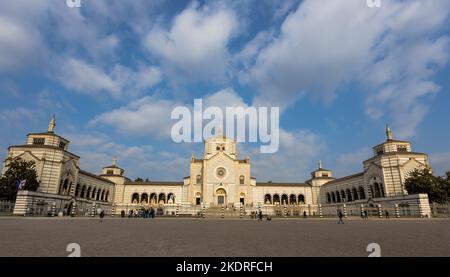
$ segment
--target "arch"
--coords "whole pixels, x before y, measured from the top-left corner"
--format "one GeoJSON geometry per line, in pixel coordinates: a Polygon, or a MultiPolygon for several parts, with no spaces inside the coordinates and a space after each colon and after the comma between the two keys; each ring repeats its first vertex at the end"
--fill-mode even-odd
{"type": "Polygon", "coordinates": [[[96,194],[96,188],[94,187],[91,194],[91,199],[95,200],[96,194]]]}
{"type": "Polygon", "coordinates": [[[201,193],[199,192],[197,192],[195,196],[195,201],[196,205],[201,205],[201,193]]]}
{"type": "Polygon", "coordinates": [[[85,198],[88,199],[92,198],[91,197],[91,192],[92,188],[89,186],[87,190],[85,198]]]}
{"type": "Polygon", "coordinates": [[[288,198],[287,194],[283,194],[281,198],[281,202],[283,205],[287,205],[288,203],[288,198]]]}
{"type": "Polygon", "coordinates": [[[96,200],[99,201],[100,199],[101,190],[99,188],[97,191],[96,200]]]}
{"type": "Polygon", "coordinates": [[[167,196],[167,203],[172,204],[176,203],[175,202],[175,197],[174,193],[169,193],[167,196]]]}
{"type": "Polygon", "coordinates": [[[359,191],[359,199],[363,199],[362,200],[366,199],[365,192],[364,188],[361,186],[360,185],[358,189],[359,191]]]}
{"type": "Polygon", "coordinates": [[[381,197],[385,197],[384,187],[382,183],[377,184],[379,185],[380,195],[381,197]]]}
{"type": "Polygon", "coordinates": [[[107,203],[108,201],[109,195],[109,191],[106,191],[105,200],[107,203]]]}
{"type": "Polygon", "coordinates": [[[374,196],[375,194],[374,193],[374,189],[372,185],[369,186],[370,194],[372,198],[376,196],[374,196]]]}
{"type": "Polygon", "coordinates": [[[139,203],[139,194],[136,192],[135,194],[134,192],[131,198],[131,203],[135,204],[139,203]]]}
{"type": "Polygon", "coordinates": [[[265,194],[264,199],[264,203],[267,204],[272,204],[272,198],[270,194],[265,194]]]}
{"type": "Polygon", "coordinates": [[[147,204],[148,202],[148,195],[147,193],[143,193],[141,194],[141,198],[140,202],[143,203],[147,204]]]}
{"type": "Polygon", "coordinates": [[[196,184],[199,185],[201,184],[201,175],[196,175],[196,184]]]}
{"type": "Polygon", "coordinates": [[[244,175],[240,175],[239,179],[239,183],[240,185],[244,185],[245,181],[245,176],[244,175]]]}
{"type": "Polygon", "coordinates": [[[305,196],[303,194],[299,194],[298,197],[298,203],[301,204],[305,204],[306,203],[305,200],[305,196]]]}
{"type": "Polygon", "coordinates": [[[157,204],[157,195],[156,193],[152,193],[151,192],[150,197],[149,199],[151,204],[157,204]]]}
{"type": "Polygon", "coordinates": [[[105,190],[103,190],[102,189],[101,194],[100,200],[103,201],[104,201],[105,194],[105,190]]]}
{"type": "Polygon", "coordinates": [[[356,188],[354,186],[352,189],[353,200],[356,201],[354,200],[359,200],[358,192],[356,188]]]}
{"type": "Polygon", "coordinates": [[[158,203],[161,204],[166,204],[166,195],[164,193],[160,193],[158,196],[158,203]]]}
{"type": "Polygon", "coordinates": [[[219,205],[223,205],[227,203],[226,198],[227,195],[226,190],[222,188],[217,188],[215,195],[216,193],[217,204],[219,205]]]}
{"type": "Polygon", "coordinates": [[[341,200],[342,202],[346,202],[347,200],[347,198],[343,189],[341,191],[341,200]]]}
{"type": "Polygon", "coordinates": [[[278,194],[274,194],[273,199],[273,204],[280,204],[280,196],[278,194]]]}
{"type": "Polygon", "coordinates": [[[341,202],[340,192],[338,191],[335,192],[336,196],[336,202],[339,203],[341,202]]]}
{"type": "Polygon", "coordinates": [[[294,205],[297,204],[297,198],[295,194],[291,194],[289,197],[289,203],[290,205],[294,205]]]}
{"type": "Polygon", "coordinates": [[[82,190],[81,188],[80,196],[81,198],[85,198],[86,189],[86,185],[83,185],[82,190]]]}
{"type": "Polygon", "coordinates": [[[245,193],[240,193],[239,201],[241,205],[245,205],[245,193]]]}
{"type": "Polygon", "coordinates": [[[351,191],[348,187],[346,190],[347,200],[348,202],[352,202],[353,200],[352,196],[351,191]]]}
{"type": "Polygon", "coordinates": [[[327,199],[327,203],[331,203],[331,197],[330,193],[327,193],[327,197],[326,195],[327,199]]]}
{"type": "Polygon", "coordinates": [[[79,184],[76,185],[75,193],[75,197],[78,197],[80,193],[80,191],[81,185],[79,184]]]}
{"type": "Polygon", "coordinates": [[[64,195],[67,194],[68,194],[68,192],[69,180],[67,179],[65,179],[62,184],[62,187],[60,187],[60,194],[64,195]]]}
{"type": "Polygon", "coordinates": [[[336,197],[334,192],[331,192],[332,202],[335,203],[336,203],[336,197]]]}
{"type": "Polygon", "coordinates": [[[375,198],[377,198],[381,197],[380,188],[378,183],[376,181],[373,185],[375,193],[375,198]]]}

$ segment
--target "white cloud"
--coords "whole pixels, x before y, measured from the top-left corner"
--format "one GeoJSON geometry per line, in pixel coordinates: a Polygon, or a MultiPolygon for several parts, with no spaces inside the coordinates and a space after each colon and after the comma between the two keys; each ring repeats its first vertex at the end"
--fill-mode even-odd
{"type": "Polygon", "coordinates": [[[297,10],[287,16],[281,27],[280,34],[274,37],[272,42],[257,53],[252,67],[240,79],[255,85],[260,92],[254,103],[278,103],[284,106],[292,105],[304,94],[329,104],[336,96],[336,91],[343,85],[353,81],[361,82],[364,89],[370,92],[366,102],[367,114],[375,119],[385,115],[402,137],[412,136],[416,127],[426,114],[427,105],[423,99],[439,90],[433,79],[436,70],[447,62],[449,47],[448,37],[439,33],[447,21],[450,9],[450,1],[392,1],[383,3],[381,8],[373,9],[367,7],[365,1],[354,0],[342,1],[330,1],[316,0],[302,2],[297,10]],[[409,115],[415,112],[415,117],[409,115]]]}
{"type": "Polygon", "coordinates": [[[148,34],[145,39],[144,43],[147,49],[153,54],[161,58],[162,63],[167,71],[177,78],[186,77],[186,80],[205,80],[209,81],[223,78],[227,70],[229,55],[227,46],[237,28],[237,20],[234,11],[224,8],[214,8],[207,6],[199,7],[195,3],[184,10],[174,18],[173,22],[169,30],[165,30],[162,26],[155,26],[148,34]]]}
{"type": "Polygon", "coordinates": [[[134,101],[123,107],[107,112],[95,117],[89,124],[91,126],[98,124],[105,124],[117,129],[119,132],[134,136],[145,136],[149,135],[159,139],[166,139],[170,138],[170,133],[172,126],[171,114],[172,110],[176,105],[176,103],[168,100],[160,100],[150,96],[146,96],[138,100],[134,101]]]}

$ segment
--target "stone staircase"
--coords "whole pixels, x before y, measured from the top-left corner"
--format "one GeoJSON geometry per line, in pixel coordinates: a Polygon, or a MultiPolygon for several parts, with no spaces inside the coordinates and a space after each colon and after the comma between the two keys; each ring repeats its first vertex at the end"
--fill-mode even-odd
{"type": "MultiPolygon", "coordinates": [[[[239,218],[240,216],[240,209],[238,208],[225,207],[223,208],[220,206],[214,206],[206,208],[205,212],[205,216],[208,218],[223,218],[221,217],[228,218],[239,218]]],[[[243,215],[245,218],[245,209],[243,215]]]]}

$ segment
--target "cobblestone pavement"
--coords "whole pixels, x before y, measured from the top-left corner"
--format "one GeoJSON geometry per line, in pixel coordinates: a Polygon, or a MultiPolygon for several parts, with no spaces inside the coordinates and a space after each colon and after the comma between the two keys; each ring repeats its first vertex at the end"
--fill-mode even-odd
{"type": "Polygon", "coordinates": [[[345,225],[338,224],[336,219],[277,219],[260,222],[253,220],[223,219],[168,219],[164,218],[148,219],[109,218],[104,220],[84,218],[11,218],[0,218],[0,256],[67,256],[66,248],[69,243],[78,243],[81,248],[81,256],[254,256],[367,256],[366,246],[370,243],[378,243],[381,248],[381,256],[450,256],[450,219],[415,219],[385,220],[371,219],[366,221],[358,219],[346,220],[345,225]]]}

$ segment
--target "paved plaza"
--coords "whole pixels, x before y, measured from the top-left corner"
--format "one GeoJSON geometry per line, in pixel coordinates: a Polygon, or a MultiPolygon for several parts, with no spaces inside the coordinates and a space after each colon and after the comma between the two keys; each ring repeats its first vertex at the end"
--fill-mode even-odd
{"type": "Polygon", "coordinates": [[[0,256],[67,256],[66,248],[69,243],[78,243],[81,248],[81,256],[227,256],[235,257],[242,256],[367,256],[366,246],[370,243],[378,243],[381,248],[381,256],[450,256],[450,219],[412,219],[388,220],[371,219],[367,220],[350,219],[343,225],[338,225],[335,219],[277,219],[260,222],[254,220],[222,219],[171,219],[163,218],[149,219],[107,218],[101,223],[99,219],[81,218],[20,218],[6,217],[0,219],[0,256]]]}

